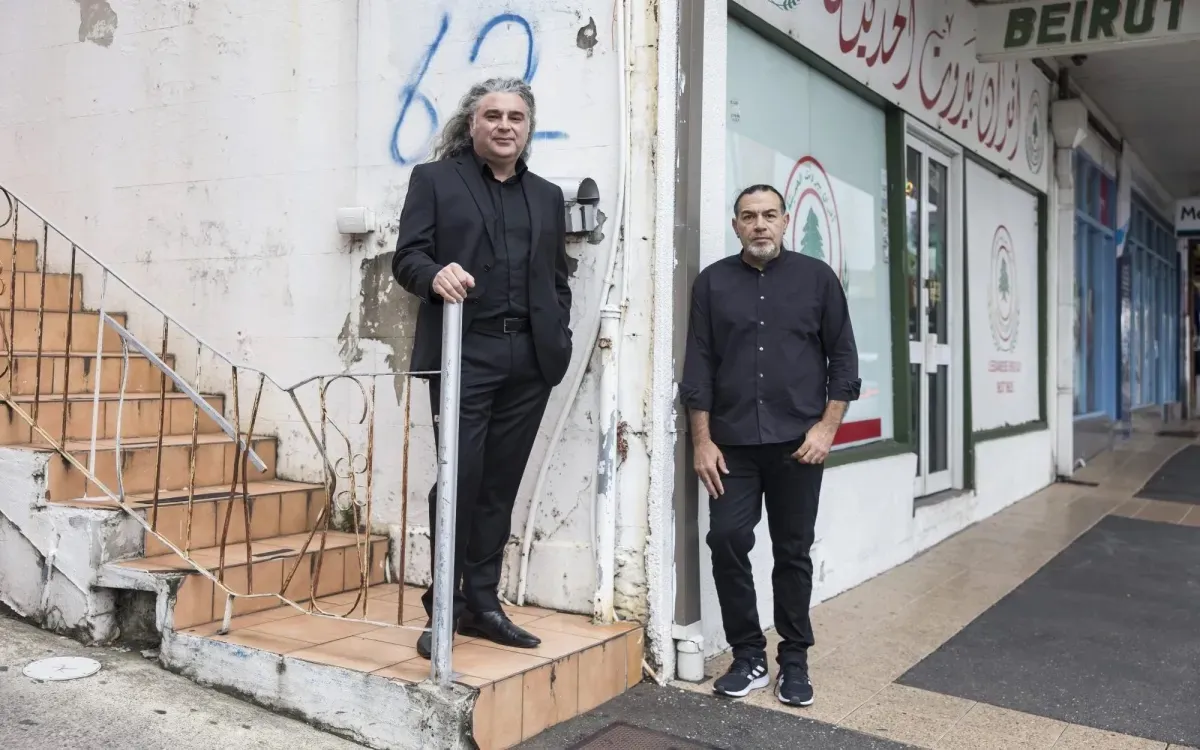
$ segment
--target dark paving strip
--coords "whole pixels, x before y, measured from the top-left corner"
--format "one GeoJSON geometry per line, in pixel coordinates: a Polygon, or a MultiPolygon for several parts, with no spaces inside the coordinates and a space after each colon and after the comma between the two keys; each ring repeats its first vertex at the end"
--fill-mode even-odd
{"type": "Polygon", "coordinates": [[[1175,744],[1200,746],[1200,711],[1196,711],[1196,696],[1200,695],[1200,640],[1196,637],[1200,614],[1200,529],[1109,515],[1075,541],[1048,564],[899,679],[901,684],[1068,722],[1175,744]]]}
{"type": "Polygon", "coordinates": [[[1157,436],[1167,437],[1188,438],[1196,438],[1200,435],[1197,431],[1189,429],[1166,429],[1156,432],[1157,436]]]}
{"type": "Polygon", "coordinates": [[[1174,455],[1155,473],[1141,490],[1137,493],[1135,497],[1200,505],[1200,446],[1192,445],[1184,448],[1174,455]]]}
{"type": "Polygon", "coordinates": [[[623,722],[617,722],[586,738],[573,746],[570,750],[711,750],[712,746],[696,743],[663,733],[630,725],[623,722]]]}
{"type": "Polygon", "coordinates": [[[594,710],[551,728],[517,747],[521,750],[562,750],[578,748],[593,750],[612,748],[641,748],[645,750],[742,750],[749,747],[758,750],[905,750],[909,746],[803,718],[793,713],[762,708],[745,703],[643,682],[626,693],[594,710]],[[603,744],[606,740],[623,740],[631,736],[628,729],[610,729],[618,724],[651,730],[659,735],[641,739],[644,744],[603,744]]]}

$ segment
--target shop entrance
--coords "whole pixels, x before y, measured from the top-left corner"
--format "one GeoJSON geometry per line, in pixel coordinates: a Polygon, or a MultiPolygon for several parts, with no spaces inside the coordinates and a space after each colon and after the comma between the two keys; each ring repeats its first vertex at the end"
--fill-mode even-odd
{"type": "Polygon", "coordinates": [[[961,256],[961,169],[956,167],[962,156],[942,151],[930,140],[918,138],[911,130],[906,149],[907,255],[911,435],[919,457],[913,491],[920,498],[953,488],[961,455],[960,422],[956,417],[961,377],[952,350],[961,333],[956,270],[961,256]]]}

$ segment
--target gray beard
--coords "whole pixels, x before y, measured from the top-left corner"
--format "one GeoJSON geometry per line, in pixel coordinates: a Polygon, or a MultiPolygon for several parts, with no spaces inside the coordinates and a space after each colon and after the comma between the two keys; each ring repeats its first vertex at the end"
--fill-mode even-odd
{"type": "Polygon", "coordinates": [[[744,247],[745,252],[751,257],[757,260],[764,261],[768,261],[774,258],[778,253],[778,247],[774,244],[766,246],[756,246],[752,244],[744,247]]]}

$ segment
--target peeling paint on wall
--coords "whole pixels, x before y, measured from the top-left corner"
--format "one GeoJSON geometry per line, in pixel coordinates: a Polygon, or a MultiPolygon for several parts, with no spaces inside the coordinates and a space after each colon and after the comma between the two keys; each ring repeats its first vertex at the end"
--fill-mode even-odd
{"type": "Polygon", "coordinates": [[[608,217],[603,211],[596,209],[596,227],[587,236],[587,242],[592,245],[597,245],[603,242],[605,238],[603,229],[608,217]]]}
{"type": "Polygon", "coordinates": [[[593,18],[589,16],[588,23],[579,29],[576,39],[576,43],[579,48],[586,51],[588,57],[592,57],[594,48],[597,44],[597,28],[593,18]]]}
{"type": "Polygon", "coordinates": [[[80,24],[78,34],[79,42],[91,41],[101,46],[107,47],[112,44],[114,36],[118,23],[118,17],[107,0],[76,0],[80,8],[80,24]]]}
{"type": "MultiPolygon", "coordinates": [[[[339,354],[347,368],[362,359],[363,351],[360,341],[366,340],[382,342],[390,351],[387,360],[388,368],[395,371],[405,371],[408,366],[419,300],[406,292],[395,281],[391,270],[393,251],[362,260],[360,268],[359,308],[356,313],[348,313],[338,338],[341,345],[339,354]]],[[[397,404],[402,394],[403,378],[396,381],[397,404]]]]}

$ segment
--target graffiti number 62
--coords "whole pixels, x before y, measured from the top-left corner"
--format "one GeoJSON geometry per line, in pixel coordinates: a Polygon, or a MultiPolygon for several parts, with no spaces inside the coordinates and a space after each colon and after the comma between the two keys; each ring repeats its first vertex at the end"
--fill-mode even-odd
{"type": "MultiPolygon", "coordinates": [[[[438,53],[449,29],[450,17],[446,12],[441,19],[437,33],[425,51],[400,93],[400,109],[391,135],[390,152],[392,160],[399,165],[405,165],[415,162],[426,154],[440,123],[436,108],[432,102],[420,89],[434,58],[438,53]],[[413,153],[405,153],[400,142],[401,131],[415,104],[423,110],[428,120],[427,131],[419,146],[413,149],[413,153]]],[[[531,82],[537,70],[537,55],[533,29],[529,22],[520,15],[512,13],[502,13],[493,17],[482,26],[471,47],[467,62],[475,64],[485,40],[496,27],[506,24],[515,24],[525,32],[527,41],[525,54],[523,78],[526,82],[531,82]]],[[[562,139],[567,137],[565,132],[558,131],[540,131],[534,134],[536,139],[562,139]]]]}

